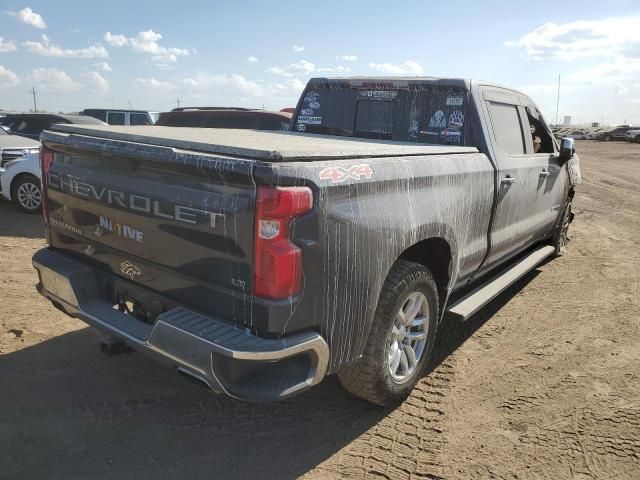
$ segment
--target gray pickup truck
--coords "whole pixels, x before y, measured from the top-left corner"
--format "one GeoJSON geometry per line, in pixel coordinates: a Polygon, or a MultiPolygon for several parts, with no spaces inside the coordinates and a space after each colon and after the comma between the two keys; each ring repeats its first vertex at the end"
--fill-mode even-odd
{"type": "Polygon", "coordinates": [[[580,181],[579,164],[570,138],[558,145],[533,101],[521,93],[489,83],[454,79],[416,78],[312,79],[304,91],[287,132],[142,126],[136,127],[57,125],[42,135],[43,196],[47,246],[32,257],[40,279],[37,290],[61,310],[105,332],[104,351],[114,354],[126,347],[146,353],[207,384],[212,390],[245,400],[274,400],[300,393],[334,372],[347,390],[374,403],[387,406],[403,400],[419,380],[434,345],[438,323],[445,318],[463,321],[547,257],[563,254],[575,185],[580,181]]]}

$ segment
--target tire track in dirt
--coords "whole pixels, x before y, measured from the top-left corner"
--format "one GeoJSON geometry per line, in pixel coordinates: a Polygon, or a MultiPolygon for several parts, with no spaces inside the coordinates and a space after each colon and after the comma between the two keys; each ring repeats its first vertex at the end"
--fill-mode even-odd
{"type": "Polygon", "coordinates": [[[437,480],[445,478],[448,468],[442,461],[440,457],[446,446],[443,430],[448,394],[455,370],[453,361],[449,360],[436,367],[434,371],[420,381],[408,399],[396,409],[390,412],[375,425],[346,447],[330,462],[324,462],[305,477],[371,479],[382,478],[392,480],[420,478],[437,480]]]}

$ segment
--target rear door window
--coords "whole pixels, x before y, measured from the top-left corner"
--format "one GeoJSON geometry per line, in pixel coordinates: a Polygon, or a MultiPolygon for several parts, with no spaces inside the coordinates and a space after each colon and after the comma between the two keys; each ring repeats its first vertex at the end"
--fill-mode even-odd
{"type": "Polygon", "coordinates": [[[150,121],[149,118],[146,114],[140,113],[130,113],[130,124],[133,125],[150,125],[150,121]]]}
{"type": "Polygon", "coordinates": [[[500,148],[506,153],[512,155],[519,155],[525,153],[525,146],[522,128],[517,108],[515,105],[498,103],[489,101],[488,105],[491,119],[492,127],[496,140],[500,148]]]}
{"type": "Polygon", "coordinates": [[[125,117],[125,112],[108,112],[107,117],[107,122],[111,125],[124,125],[126,124],[125,117]]]}

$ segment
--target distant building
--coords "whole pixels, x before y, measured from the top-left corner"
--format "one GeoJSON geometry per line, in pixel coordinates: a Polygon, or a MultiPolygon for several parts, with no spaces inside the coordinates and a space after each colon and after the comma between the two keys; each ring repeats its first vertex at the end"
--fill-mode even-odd
{"type": "Polygon", "coordinates": [[[563,125],[566,126],[570,126],[572,122],[572,116],[564,116],[563,125]]]}
{"type": "Polygon", "coordinates": [[[591,125],[592,128],[596,128],[600,127],[600,122],[592,122],[591,125]]]}

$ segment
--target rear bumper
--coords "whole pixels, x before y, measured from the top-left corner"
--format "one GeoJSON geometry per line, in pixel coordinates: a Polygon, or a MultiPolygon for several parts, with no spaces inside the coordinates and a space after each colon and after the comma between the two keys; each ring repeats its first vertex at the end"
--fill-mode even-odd
{"type": "Polygon", "coordinates": [[[141,321],[116,309],[107,301],[102,299],[94,270],[70,257],[45,247],[33,256],[33,264],[39,274],[38,291],[69,315],[78,318],[110,335],[119,338],[135,350],[140,351],[203,381],[213,390],[243,400],[264,401],[281,399],[305,390],[323,379],[328,365],[329,350],[323,338],[317,332],[307,332],[280,339],[265,339],[211,317],[206,316],[182,307],[175,307],[159,315],[153,325],[141,321]]]}

